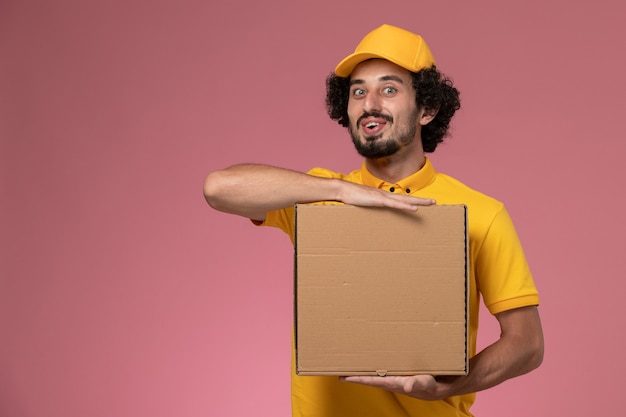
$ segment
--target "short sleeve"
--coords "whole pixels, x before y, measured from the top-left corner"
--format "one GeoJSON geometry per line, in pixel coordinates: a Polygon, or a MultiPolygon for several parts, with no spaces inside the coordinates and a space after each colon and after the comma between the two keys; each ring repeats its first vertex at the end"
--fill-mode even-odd
{"type": "Polygon", "coordinates": [[[493,315],[498,313],[516,308],[539,304],[538,292],[519,238],[509,215],[505,208],[501,207],[495,214],[482,243],[476,259],[476,280],[486,306],[493,315]]]}

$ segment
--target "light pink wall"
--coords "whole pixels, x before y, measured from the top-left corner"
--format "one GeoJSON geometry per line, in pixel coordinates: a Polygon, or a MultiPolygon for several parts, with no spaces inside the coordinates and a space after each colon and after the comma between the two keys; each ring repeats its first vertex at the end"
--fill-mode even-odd
{"type": "MultiPolygon", "coordinates": [[[[618,0],[504,2],[493,0],[467,2],[345,1],[296,2],[102,1],[4,1],[0,6],[0,128],[1,142],[0,239],[0,415],[9,417],[212,416],[288,416],[292,284],[290,243],[279,231],[253,228],[246,220],[211,211],[202,199],[201,184],[207,172],[239,161],[264,162],[304,170],[317,165],[347,172],[360,164],[344,131],[327,119],[323,108],[324,78],[366,31],[386,22],[422,33],[434,51],[440,68],[452,76],[462,92],[464,106],[454,125],[454,137],[433,156],[436,167],[505,202],[513,215],[541,292],[546,344],[545,363],[538,371],[479,395],[474,411],[480,416],[588,416],[619,415],[625,369],[622,302],[624,288],[623,141],[625,80],[623,7],[618,0]]],[[[493,322],[486,317],[480,338],[483,345],[498,336],[493,322]]]]}

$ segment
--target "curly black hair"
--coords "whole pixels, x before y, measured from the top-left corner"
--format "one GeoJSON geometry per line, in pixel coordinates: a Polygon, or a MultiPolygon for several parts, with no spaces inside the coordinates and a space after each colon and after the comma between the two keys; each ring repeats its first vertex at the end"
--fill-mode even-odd
{"type": "MultiPolygon", "coordinates": [[[[423,69],[416,73],[412,72],[413,86],[416,92],[416,103],[419,108],[438,109],[436,117],[429,123],[422,127],[421,133],[424,152],[430,153],[434,152],[438,144],[442,142],[445,137],[449,136],[449,124],[456,111],[460,109],[460,93],[453,85],[452,80],[443,74],[433,65],[429,68],[423,69]]],[[[336,121],[343,127],[349,127],[349,121],[347,112],[350,86],[350,78],[340,77],[332,73],[326,78],[326,106],[328,114],[332,120],[336,121]]]]}

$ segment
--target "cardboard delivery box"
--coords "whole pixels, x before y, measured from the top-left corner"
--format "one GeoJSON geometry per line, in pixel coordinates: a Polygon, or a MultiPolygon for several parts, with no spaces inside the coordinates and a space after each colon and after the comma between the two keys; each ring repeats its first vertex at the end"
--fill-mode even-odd
{"type": "Polygon", "coordinates": [[[383,208],[369,208],[338,204],[300,204],[295,207],[296,214],[295,245],[295,328],[296,372],[300,375],[460,375],[468,373],[468,247],[466,207],[462,205],[441,205],[421,207],[415,212],[383,208]]]}

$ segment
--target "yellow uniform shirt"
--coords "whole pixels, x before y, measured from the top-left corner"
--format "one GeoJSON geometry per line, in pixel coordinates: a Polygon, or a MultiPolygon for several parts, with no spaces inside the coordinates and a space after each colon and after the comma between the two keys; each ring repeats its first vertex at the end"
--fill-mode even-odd
{"type": "MultiPolygon", "coordinates": [[[[440,204],[463,204],[467,205],[470,248],[470,330],[469,351],[470,357],[475,355],[480,296],[492,315],[515,308],[539,304],[537,291],[515,228],[503,204],[496,200],[468,187],[451,177],[436,171],[428,158],[424,167],[414,174],[394,184],[387,183],[373,176],[365,166],[346,175],[319,168],[312,169],[308,174],[320,177],[336,178],[398,193],[434,199],[440,204]]],[[[423,401],[377,388],[339,382],[337,377],[317,376],[297,376],[292,365],[292,408],[294,417],[449,417],[471,416],[469,409],[475,398],[475,394],[456,396],[440,401],[423,401]]],[[[288,234],[293,242],[294,224],[294,211],[292,207],[267,213],[266,219],[263,224],[280,228],[288,234]]]]}

